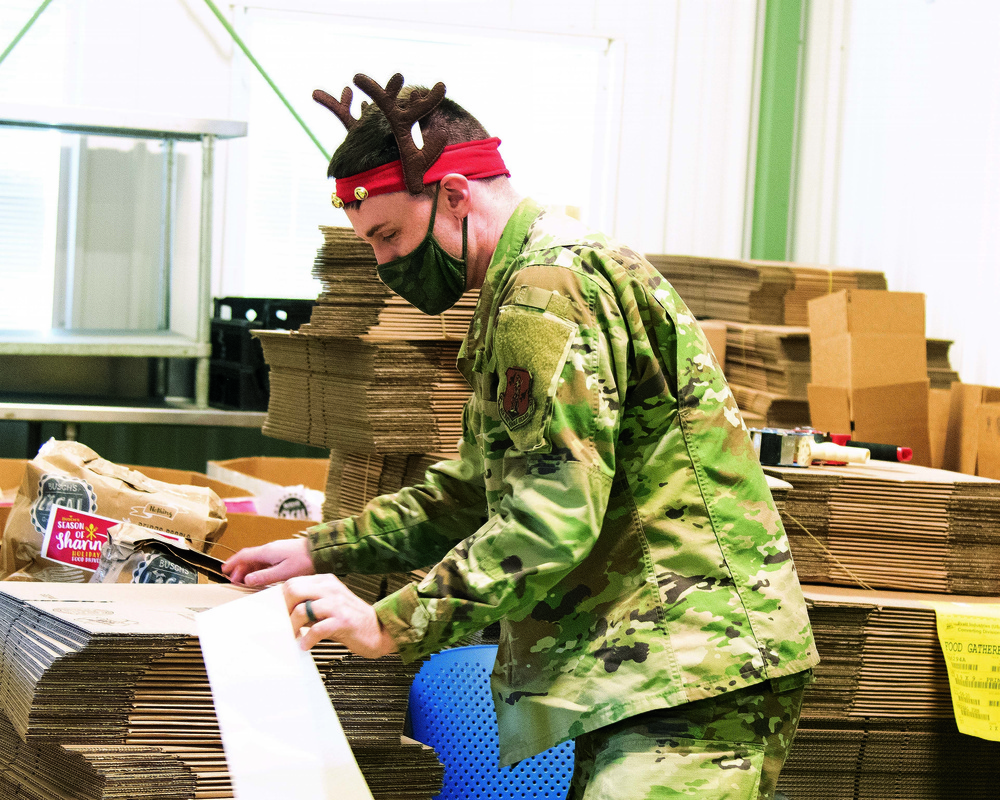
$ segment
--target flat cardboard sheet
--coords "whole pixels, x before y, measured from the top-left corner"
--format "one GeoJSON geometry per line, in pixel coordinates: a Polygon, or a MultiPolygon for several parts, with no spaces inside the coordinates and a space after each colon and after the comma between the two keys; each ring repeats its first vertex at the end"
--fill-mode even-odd
{"type": "Polygon", "coordinates": [[[800,577],[804,582],[982,596],[1000,596],[1000,482],[911,464],[870,461],[867,465],[836,467],[815,465],[809,468],[765,467],[765,472],[793,484],[780,509],[800,577]]]}
{"type": "MultiPolygon", "coordinates": [[[[0,778],[0,797],[28,796],[48,800],[104,798],[233,798],[233,790],[207,672],[197,636],[197,615],[251,595],[247,590],[221,585],[46,584],[0,583],[0,764],[12,765],[0,778]]],[[[310,654],[375,800],[427,800],[440,791],[442,769],[432,750],[402,737],[409,685],[420,663],[404,665],[396,655],[372,661],[351,655],[342,645],[323,641],[310,654]]]]}
{"type": "Polygon", "coordinates": [[[771,261],[725,259],[684,255],[646,254],[647,259],[672,285],[696,317],[758,324],[803,326],[808,324],[807,304],[811,299],[847,289],[885,290],[887,286],[884,272],[771,261]]]}
{"type": "Polygon", "coordinates": [[[271,393],[264,433],[273,437],[355,453],[406,453],[456,450],[461,431],[462,410],[472,391],[455,366],[458,350],[458,342],[411,341],[364,341],[358,338],[340,338],[303,332],[255,331],[270,369],[271,393]]]}
{"type": "Polygon", "coordinates": [[[805,584],[803,588],[821,660],[815,670],[816,682],[809,690],[803,715],[814,718],[861,719],[865,718],[950,719],[954,717],[947,668],[936,631],[935,603],[958,602],[985,608],[995,606],[996,598],[942,595],[931,593],[872,591],[805,584]]]}
{"type": "Polygon", "coordinates": [[[977,474],[983,476],[1000,480],[1000,403],[984,403],[979,408],[978,413],[977,474]]]}
{"type": "Polygon", "coordinates": [[[281,587],[275,587],[199,614],[196,622],[234,789],[239,800],[269,800],[281,796],[293,796],[302,800],[373,800],[310,654],[299,649],[291,627],[281,587]]]}

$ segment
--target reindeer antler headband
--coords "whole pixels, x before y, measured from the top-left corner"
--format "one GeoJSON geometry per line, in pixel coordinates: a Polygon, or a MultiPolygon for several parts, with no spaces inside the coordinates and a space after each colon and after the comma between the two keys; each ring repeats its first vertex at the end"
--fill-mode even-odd
{"type": "MultiPolygon", "coordinates": [[[[440,128],[428,129],[423,138],[423,147],[418,147],[412,137],[412,126],[436,108],[445,97],[445,85],[439,82],[429,90],[414,90],[405,106],[399,106],[398,95],[403,86],[403,76],[397,72],[383,89],[377,82],[362,74],[355,75],[354,84],[369,95],[387,119],[399,147],[401,159],[349,177],[337,179],[332,203],[339,208],[349,202],[387,193],[408,190],[412,195],[421,193],[425,184],[432,184],[450,173],[459,173],[471,179],[477,179],[510,174],[498,152],[499,139],[493,138],[445,146],[447,132],[440,128]]],[[[339,100],[321,90],[313,91],[313,98],[333,112],[350,132],[361,120],[352,116],[350,110],[353,93],[350,87],[345,87],[339,100]]],[[[362,102],[362,112],[368,104],[362,102]]]]}

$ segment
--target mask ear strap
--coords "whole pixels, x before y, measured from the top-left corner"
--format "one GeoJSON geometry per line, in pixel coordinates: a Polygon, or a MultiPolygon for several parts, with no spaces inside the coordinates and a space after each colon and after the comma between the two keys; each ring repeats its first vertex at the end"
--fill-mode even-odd
{"type": "MultiPolygon", "coordinates": [[[[435,193],[427,236],[432,236],[436,217],[437,206],[441,185],[439,181],[435,188],[435,193]]],[[[468,222],[468,214],[462,220],[462,234],[463,240],[461,261],[467,262],[467,244],[468,222]]]]}
{"type": "Polygon", "coordinates": [[[432,205],[432,209],[428,231],[428,235],[432,234],[436,217],[436,213],[440,190],[440,181],[435,186],[435,190],[434,199],[432,205]]]}

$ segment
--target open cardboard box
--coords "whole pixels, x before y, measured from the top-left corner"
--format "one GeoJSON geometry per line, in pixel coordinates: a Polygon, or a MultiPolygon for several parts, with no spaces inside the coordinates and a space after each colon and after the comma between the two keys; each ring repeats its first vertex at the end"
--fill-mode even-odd
{"type": "Polygon", "coordinates": [[[1000,480],[1000,402],[982,403],[978,410],[978,430],[977,475],[1000,480]]]}
{"type": "Polygon", "coordinates": [[[207,472],[210,477],[242,487],[255,498],[256,512],[264,516],[321,521],[329,459],[268,457],[248,457],[221,461],[208,461],[207,472]]]}
{"type": "Polygon", "coordinates": [[[944,469],[945,455],[949,422],[951,390],[931,388],[929,394],[929,414],[931,450],[931,466],[936,469],[944,469]]]}
{"type": "MultiPolygon", "coordinates": [[[[209,550],[209,555],[224,560],[243,547],[254,546],[281,539],[294,537],[317,522],[312,520],[298,520],[259,516],[255,514],[234,512],[227,512],[227,524],[222,535],[209,550]]],[[[250,494],[246,487],[236,485],[193,471],[135,465],[126,465],[152,479],[180,485],[193,485],[211,488],[222,500],[243,498],[250,494]]],[[[27,459],[0,459],[0,496],[12,502],[23,480],[27,459]]],[[[0,504],[0,533],[4,528],[12,506],[0,504]]],[[[324,469],[327,462],[323,459],[324,469]]]]}
{"type": "Polygon", "coordinates": [[[23,478],[27,462],[25,459],[0,459],[0,533],[4,529],[15,496],[23,478]]]}
{"type": "Polygon", "coordinates": [[[210,477],[251,490],[281,486],[303,485],[319,491],[325,491],[329,462],[327,458],[247,457],[220,461],[209,461],[207,465],[207,473],[210,477]]]}
{"type": "MultiPolygon", "coordinates": [[[[980,472],[980,446],[989,442],[981,434],[981,428],[985,427],[990,411],[987,407],[1000,401],[1000,388],[955,382],[951,386],[947,437],[943,465],[945,469],[972,475],[996,476],[980,472]]],[[[992,469],[992,465],[987,463],[987,469],[992,469]]],[[[992,458],[987,452],[987,459],[992,458]]]]}
{"type": "Polygon", "coordinates": [[[848,433],[855,441],[887,444],[913,448],[912,463],[931,467],[930,412],[929,382],[925,380],[907,384],[861,388],[831,387],[809,384],[808,389],[811,423],[814,428],[828,433],[848,433]]]}
{"type": "Polygon", "coordinates": [[[927,379],[927,365],[925,327],[925,299],[922,293],[851,289],[812,299],[808,304],[810,334],[811,378],[817,386],[860,388],[913,383],[927,379]]]}

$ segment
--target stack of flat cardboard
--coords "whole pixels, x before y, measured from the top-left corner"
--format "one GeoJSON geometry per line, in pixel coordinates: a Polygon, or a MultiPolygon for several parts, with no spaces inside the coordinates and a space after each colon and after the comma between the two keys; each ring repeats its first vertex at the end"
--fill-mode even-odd
{"type": "Polygon", "coordinates": [[[323,515],[324,519],[337,519],[358,514],[373,498],[385,494],[391,494],[421,481],[427,468],[438,461],[457,457],[457,452],[444,452],[424,454],[357,455],[343,453],[335,449],[331,454],[323,515]]]}
{"type": "Polygon", "coordinates": [[[1000,744],[960,734],[955,726],[946,665],[938,641],[933,603],[946,601],[990,605],[991,598],[844,589],[805,585],[804,589],[821,662],[815,669],[816,683],[807,688],[800,727],[780,780],[781,790],[797,800],[934,800],[939,797],[986,798],[996,797],[995,780],[990,777],[992,765],[1000,754],[1000,744]]]}
{"type": "Polygon", "coordinates": [[[378,277],[376,270],[377,263],[371,246],[359,239],[350,228],[320,226],[325,240],[314,261],[313,274],[321,282],[322,290],[313,308],[308,328],[313,333],[339,337],[356,337],[384,340],[402,339],[409,341],[434,340],[462,340],[466,334],[478,296],[478,291],[467,292],[454,307],[437,316],[426,316],[390,290],[378,277]]]}
{"type": "MultiPolygon", "coordinates": [[[[224,585],[179,586],[11,583],[0,586],[0,633],[3,643],[0,665],[0,758],[6,767],[0,785],[0,797],[65,798],[230,798],[232,791],[208,681],[195,630],[195,613],[241,596],[243,591],[224,585]]],[[[442,769],[431,749],[401,737],[410,682],[419,664],[404,666],[396,656],[370,661],[352,656],[342,646],[324,641],[312,653],[364,776],[376,798],[429,798],[440,790],[442,769]]]]}
{"type": "Polygon", "coordinates": [[[455,365],[459,344],[450,342],[378,341],[322,336],[299,332],[256,331],[271,371],[271,396],[263,433],[274,437],[354,453],[415,453],[453,448],[461,433],[462,409],[471,392],[455,365]]]}
{"type": "Polygon", "coordinates": [[[807,325],[806,304],[810,299],[845,289],[886,289],[884,272],[808,266],[789,262],[753,261],[674,255],[647,254],[647,258],[672,285],[696,317],[772,325],[807,325]]]}
{"type": "Polygon", "coordinates": [[[728,322],[727,328],[725,372],[729,382],[759,391],[792,398],[807,399],[807,388],[810,378],[810,352],[809,329],[805,327],[752,325],[728,322]]]}
{"type": "MultiPolygon", "coordinates": [[[[438,461],[457,457],[457,453],[366,455],[345,454],[335,450],[331,454],[323,516],[327,520],[335,520],[359,514],[369,502],[377,496],[394,493],[405,487],[415,485],[423,480],[426,469],[438,461]]],[[[358,596],[371,604],[415,580],[420,580],[425,573],[418,570],[407,573],[390,573],[383,575],[369,575],[353,574],[343,578],[343,582],[358,596]]]]}
{"type": "MultiPolygon", "coordinates": [[[[809,328],[800,326],[770,326],[718,321],[704,321],[702,327],[717,324],[725,327],[724,368],[727,379],[747,423],[756,426],[791,428],[811,425],[808,390],[812,374],[812,359],[809,328]]],[[[959,379],[948,360],[949,341],[927,339],[927,377],[930,382],[932,407],[930,417],[933,423],[942,428],[937,437],[943,443],[944,427],[947,423],[947,405],[950,400],[951,381],[959,379]]],[[[930,465],[940,467],[942,459],[937,459],[930,465]]]]}
{"type": "Polygon", "coordinates": [[[929,383],[927,375],[927,342],[924,329],[924,295],[917,293],[851,290],[814,299],[809,302],[812,373],[808,394],[813,427],[823,431],[852,432],[854,440],[911,447],[914,463],[930,466],[932,462],[930,438],[929,383]]]}
{"type": "Polygon", "coordinates": [[[794,277],[793,287],[785,294],[784,305],[785,311],[783,324],[791,326],[805,326],[809,325],[808,308],[809,301],[815,298],[845,290],[855,289],[876,290],[887,290],[887,282],[883,272],[780,262],[752,261],[754,264],[776,268],[785,267],[791,269],[794,277]]]}
{"type": "Polygon", "coordinates": [[[779,781],[782,791],[795,800],[937,800],[948,797],[970,800],[993,800],[997,795],[996,780],[989,767],[998,757],[998,744],[959,733],[953,720],[931,720],[870,718],[862,720],[830,720],[803,718],[779,781]]]}
{"type": "Polygon", "coordinates": [[[869,461],[866,465],[794,467],[765,467],[765,472],[793,485],[785,501],[783,518],[800,578],[806,582],[970,595],[1000,595],[1000,572],[996,555],[1000,550],[1000,481],[902,463],[869,461]]]}
{"type": "Polygon", "coordinates": [[[752,325],[741,323],[727,322],[724,371],[737,403],[748,425],[790,428],[808,425],[810,420],[807,392],[810,370],[809,329],[804,327],[752,325]]]}

